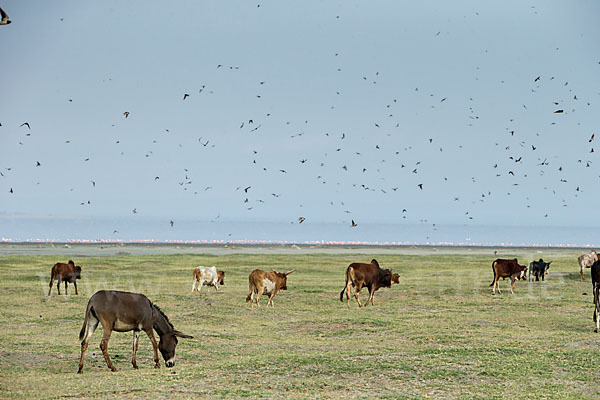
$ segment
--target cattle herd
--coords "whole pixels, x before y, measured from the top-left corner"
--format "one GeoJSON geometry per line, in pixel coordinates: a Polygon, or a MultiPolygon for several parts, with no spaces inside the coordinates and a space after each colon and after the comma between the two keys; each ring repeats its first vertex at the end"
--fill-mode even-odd
{"type": "MultiPolygon", "coordinates": [[[[153,343],[155,368],[160,368],[158,351],[160,351],[167,367],[173,367],[177,338],[193,338],[176,330],[162,310],[142,294],[108,290],[97,291],[89,300],[79,338],[81,342],[81,353],[78,373],[82,373],[85,352],[91,337],[100,322],[103,327],[103,334],[100,346],[107,365],[112,371],[116,370],[111,361],[107,351],[109,339],[112,331],[123,332],[134,331],[132,366],[137,369],[136,356],[139,334],[143,330],[153,343]],[[159,336],[159,343],[154,336],[154,330],[159,336]]],[[[345,285],[340,293],[342,303],[345,292],[348,308],[352,291],[359,307],[363,306],[359,298],[360,290],[365,286],[370,294],[364,306],[374,305],[374,292],[381,288],[390,288],[394,283],[399,284],[399,274],[393,272],[389,269],[382,269],[375,258],[369,263],[352,263],[345,270],[345,285]]],[[[513,293],[516,280],[532,280],[532,274],[536,281],[543,280],[552,262],[545,262],[541,259],[531,262],[528,267],[519,264],[516,259],[497,259],[492,262],[493,280],[490,286],[494,295],[497,289],[500,294],[499,279],[511,278],[511,293],[513,293]]],[[[295,268],[283,274],[276,271],[266,272],[256,268],[249,275],[249,293],[246,298],[252,309],[255,303],[260,308],[259,300],[263,294],[269,296],[267,304],[274,308],[273,298],[279,290],[287,290],[287,276],[295,271],[295,268]]],[[[578,257],[581,279],[584,280],[584,268],[590,268],[593,288],[595,333],[600,329],[600,261],[597,253],[593,251],[578,257]]],[[[57,263],[52,267],[48,296],[50,296],[54,280],[60,296],[60,284],[64,282],[66,296],[68,283],[72,283],[78,295],[76,279],[81,279],[81,268],[71,260],[66,263],[57,263]]],[[[224,285],[225,272],[212,267],[197,266],[193,272],[192,291],[200,291],[202,286],[211,286],[218,290],[219,285],[224,285]]]]}

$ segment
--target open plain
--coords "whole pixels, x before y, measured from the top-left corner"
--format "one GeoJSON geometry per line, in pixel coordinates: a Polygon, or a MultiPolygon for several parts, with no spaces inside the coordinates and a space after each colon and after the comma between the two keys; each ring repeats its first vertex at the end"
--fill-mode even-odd
{"type": "Polygon", "coordinates": [[[0,248],[0,339],[0,398],[362,398],[526,398],[599,398],[600,335],[593,332],[591,283],[586,269],[586,282],[580,282],[576,257],[586,249],[390,248],[275,246],[256,247],[187,246],[2,244],[0,248]],[[101,329],[96,331],[87,350],[83,376],[76,374],[80,348],[78,338],[88,298],[99,289],[114,289],[144,293],[162,309],[176,328],[196,338],[178,341],[175,368],[153,369],[151,342],[141,334],[136,371],[130,365],[133,333],[112,333],[108,349],[118,372],[109,371],[100,352],[101,329]],[[400,285],[377,291],[374,306],[360,309],[353,300],[349,309],[339,301],[346,265],[357,260],[367,262],[372,258],[401,275],[400,285]],[[518,258],[522,265],[540,257],[553,261],[545,282],[517,282],[514,296],[510,294],[509,280],[500,281],[501,295],[491,296],[492,261],[497,257],[518,258]],[[248,290],[248,273],[255,268],[284,271],[297,269],[288,279],[288,290],[276,294],[274,308],[263,307],[251,310],[245,300],[248,290]],[[83,268],[77,297],[69,284],[69,296],[47,295],[50,269],[55,262],[72,259],[83,268]],[[218,292],[205,286],[200,293],[191,291],[192,271],[196,265],[214,265],[226,272],[225,283],[218,292]]]}

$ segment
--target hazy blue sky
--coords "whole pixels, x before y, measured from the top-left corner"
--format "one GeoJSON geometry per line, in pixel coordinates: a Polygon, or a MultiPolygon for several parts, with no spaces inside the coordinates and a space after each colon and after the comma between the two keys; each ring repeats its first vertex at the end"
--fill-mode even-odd
{"type": "Polygon", "coordinates": [[[600,112],[600,3],[593,1],[418,1],[256,1],[173,1],[5,1],[0,4],[14,23],[0,27],[2,90],[0,105],[0,212],[41,216],[108,217],[132,215],[170,219],[200,219],[297,221],[301,215],[310,222],[397,222],[438,224],[596,225],[589,217],[596,214],[600,184],[598,152],[600,112]]]}

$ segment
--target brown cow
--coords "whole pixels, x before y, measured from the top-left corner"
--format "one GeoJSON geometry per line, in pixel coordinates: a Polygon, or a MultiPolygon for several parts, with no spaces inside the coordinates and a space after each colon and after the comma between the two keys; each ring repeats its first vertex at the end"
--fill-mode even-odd
{"type": "Polygon", "coordinates": [[[72,260],[69,260],[67,264],[63,263],[57,263],[52,267],[51,274],[51,279],[49,285],[49,289],[48,296],[50,296],[54,280],[55,278],[57,281],[57,288],[59,296],[60,294],[60,285],[63,280],[65,284],[65,295],[67,295],[67,283],[69,282],[74,284],[75,290],[75,294],[78,295],[76,280],[81,278],[81,266],[76,266],[72,260]]]}
{"type": "Polygon", "coordinates": [[[373,299],[375,291],[382,287],[392,287],[392,281],[399,283],[399,274],[392,274],[391,270],[387,269],[381,269],[377,261],[374,258],[369,264],[363,263],[353,263],[348,266],[346,272],[346,285],[340,294],[340,301],[343,301],[344,292],[346,292],[347,302],[349,308],[351,286],[355,287],[354,297],[355,297],[360,308],[362,305],[359,298],[359,293],[363,286],[367,287],[369,293],[369,297],[365,305],[368,305],[369,301],[374,305],[373,299]]]}
{"type": "Polygon", "coordinates": [[[494,288],[492,294],[496,294],[495,293],[496,286],[500,295],[502,293],[499,287],[498,282],[499,278],[504,278],[511,277],[511,294],[515,293],[514,292],[514,286],[517,279],[526,279],[526,272],[528,267],[526,266],[519,265],[516,258],[511,260],[505,259],[497,259],[492,263],[492,267],[494,275],[494,279],[490,286],[494,288]]]}
{"type": "Polygon", "coordinates": [[[589,268],[597,261],[599,260],[598,255],[594,249],[590,253],[584,254],[578,257],[578,261],[580,268],[580,276],[581,280],[584,280],[584,268],[589,268]]]}
{"type": "Polygon", "coordinates": [[[260,308],[259,299],[264,294],[269,296],[267,307],[270,303],[273,308],[274,307],[273,298],[279,290],[287,290],[287,276],[296,270],[293,269],[285,273],[280,273],[275,271],[267,272],[257,269],[253,270],[249,276],[249,290],[250,292],[246,299],[246,302],[251,302],[251,308],[253,307],[254,299],[254,294],[256,294],[256,305],[260,308]]]}

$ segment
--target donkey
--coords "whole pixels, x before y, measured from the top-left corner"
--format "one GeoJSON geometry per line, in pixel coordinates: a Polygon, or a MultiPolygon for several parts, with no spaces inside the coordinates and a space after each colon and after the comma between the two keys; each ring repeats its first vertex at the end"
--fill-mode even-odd
{"type": "Polygon", "coordinates": [[[167,367],[174,367],[174,361],[175,349],[178,342],[177,337],[184,338],[194,338],[174,329],[167,316],[144,295],[135,293],[107,290],[102,290],[95,293],[90,299],[88,303],[82,328],[79,335],[81,342],[81,353],[78,373],[82,373],[85,353],[90,339],[98,325],[100,321],[104,329],[100,347],[108,367],[112,372],[116,371],[107,352],[108,344],[112,331],[125,332],[133,330],[134,334],[132,362],[133,368],[137,369],[136,356],[140,331],[143,330],[148,336],[153,344],[155,368],[160,368],[158,350],[160,350],[167,367]],[[160,340],[158,345],[153,334],[153,329],[158,333],[160,340]]]}

